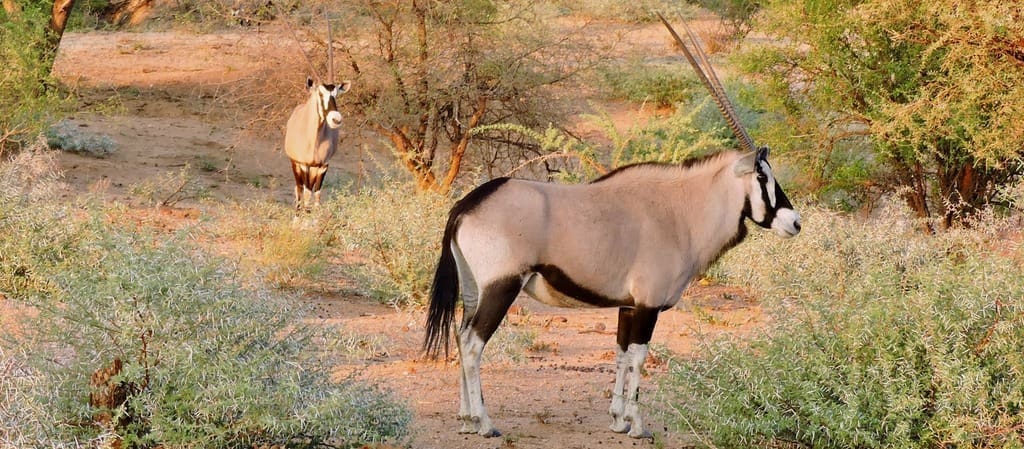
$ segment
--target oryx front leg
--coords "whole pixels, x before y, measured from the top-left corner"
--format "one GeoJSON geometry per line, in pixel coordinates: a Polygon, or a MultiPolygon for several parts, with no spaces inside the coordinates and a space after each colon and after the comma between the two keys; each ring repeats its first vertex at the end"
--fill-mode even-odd
{"type": "Polygon", "coordinates": [[[306,167],[293,161],[291,163],[295,183],[294,194],[296,210],[301,210],[303,202],[303,191],[307,172],[306,167]]]}
{"type": "Polygon", "coordinates": [[[615,381],[612,392],[612,399],[609,411],[613,421],[609,428],[615,433],[624,433],[630,430],[630,423],[624,419],[626,377],[628,364],[627,353],[629,342],[630,327],[632,323],[633,309],[629,308],[620,308],[618,322],[616,357],[616,372],[615,381]]]}
{"type": "Polygon", "coordinates": [[[310,170],[311,181],[310,185],[312,189],[313,197],[313,207],[320,207],[321,197],[321,192],[322,186],[328,166],[326,164],[321,166],[311,167],[310,170]]]}
{"type": "Polygon", "coordinates": [[[651,438],[651,434],[645,429],[639,409],[639,389],[643,366],[648,353],[648,344],[651,338],[659,310],[638,307],[634,309],[620,309],[618,332],[618,345],[616,369],[616,378],[610,410],[613,420],[611,430],[618,433],[625,433],[634,438],[651,438]]]}

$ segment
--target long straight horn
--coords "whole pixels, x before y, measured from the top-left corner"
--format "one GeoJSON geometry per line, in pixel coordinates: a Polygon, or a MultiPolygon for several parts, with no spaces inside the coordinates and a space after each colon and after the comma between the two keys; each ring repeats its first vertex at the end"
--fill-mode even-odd
{"type": "Polygon", "coordinates": [[[327,18],[327,26],[328,40],[327,44],[328,60],[328,65],[329,79],[326,81],[329,83],[333,83],[335,79],[334,76],[334,69],[333,46],[333,36],[331,23],[330,19],[330,15],[325,10],[325,14],[327,18]]]}
{"type": "Polygon", "coordinates": [[[728,124],[738,138],[743,149],[747,151],[755,151],[755,146],[752,139],[739,121],[737,115],[724,90],[717,76],[689,27],[684,23],[689,38],[700,58],[700,62],[694,56],[675,30],[659,11],[657,15],[666,27],[703,83],[709,90],[720,111],[728,124]],[[706,70],[702,67],[701,62],[706,66],[706,70]]]}

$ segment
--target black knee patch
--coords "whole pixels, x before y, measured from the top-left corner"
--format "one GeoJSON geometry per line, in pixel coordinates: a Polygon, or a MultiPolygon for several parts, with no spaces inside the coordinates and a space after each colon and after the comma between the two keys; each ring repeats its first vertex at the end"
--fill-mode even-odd
{"type": "Polygon", "coordinates": [[[630,344],[648,344],[652,337],[659,313],[661,309],[644,307],[626,308],[620,308],[618,322],[617,343],[622,351],[627,351],[630,344]]]}

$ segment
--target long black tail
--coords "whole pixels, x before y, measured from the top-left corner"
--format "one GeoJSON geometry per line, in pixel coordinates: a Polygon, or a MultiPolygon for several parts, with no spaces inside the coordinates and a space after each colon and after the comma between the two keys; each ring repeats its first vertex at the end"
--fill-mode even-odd
{"type": "Polygon", "coordinates": [[[428,358],[435,359],[439,356],[442,348],[446,359],[449,353],[451,330],[451,324],[454,318],[459,290],[458,270],[451,245],[458,223],[458,216],[453,209],[449,216],[443,237],[440,257],[431,288],[426,328],[426,332],[423,349],[428,358]]]}
{"type": "Polygon", "coordinates": [[[431,288],[423,350],[429,358],[436,359],[443,349],[446,359],[449,353],[452,324],[459,294],[459,286],[458,269],[452,249],[452,245],[461,217],[474,209],[506,182],[510,178],[495,178],[479,186],[467,194],[453,206],[450,212],[443,236],[441,253],[431,288]]]}

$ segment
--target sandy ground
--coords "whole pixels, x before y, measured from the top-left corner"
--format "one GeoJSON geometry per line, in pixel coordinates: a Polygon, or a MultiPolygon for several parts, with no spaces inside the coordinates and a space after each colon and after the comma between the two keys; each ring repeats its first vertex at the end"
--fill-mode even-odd
{"type": "MultiPolygon", "coordinates": [[[[260,197],[289,203],[292,182],[287,160],[280,148],[280,136],[262,137],[243,132],[244,127],[216,108],[213,98],[246,75],[260,69],[259,53],[278,51],[287,40],[271,34],[242,31],[203,35],[175,32],[66,34],[55,69],[58,76],[79,90],[84,104],[117,103],[113,114],[81,113],[70,118],[74,126],[111,136],[119,144],[116,153],[104,158],[62,153],[59,162],[74,193],[92,190],[139,207],[150,206],[131,194],[136,186],[190,165],[198,173],[199,181],[214,198],[232,201],[260,197]]],[[[419,353],[424,319],[422,311],[400,311],[359,298],[308,293],[304,300],[314,305],[318,319],[342,323],[349,329],[384,339],[388,351],[337,369],[339,376],[354,375],[383,385],[407,400],[415,414],[413,448],[501,448],[686,447],[694,444],[693,437],[670,432],[651,410],[665,405],[646,404],[650,429],[656,433],[656,441],[635,440],[609,432],[607,411],[614,374],[615,310],[572,310],[551,308],[521,297],[503,331],[535,334],[533,346],[521,350],[521,361],[495,356],[483,368],[484,389],[491,417],[505,436],[491,439],[456,434],[457,366],[451,362],[421,362],[419,353]]],[[[656,401],[655,385],[666,377],[668,356],[688,357],[703,336],[750,333],[764,323],[760,308],[737,289],[718,286],[697,286],[684,297],[679,307],[662,314],[653,341],[658,349],[648,362],[644,400],[656,401]]],[[[365,143],[379,147],[371,133],[349,132],[344,150],[333,163],[328,185],[364,175],[367,155],[351,150],[365,143]]],[[[622,27],[627,52],[667,54],[671,51],[659,25],[622,27]]],[[[617,121],[628,126],[636,120],[634,108],[609,103],[617,121]]]]}

